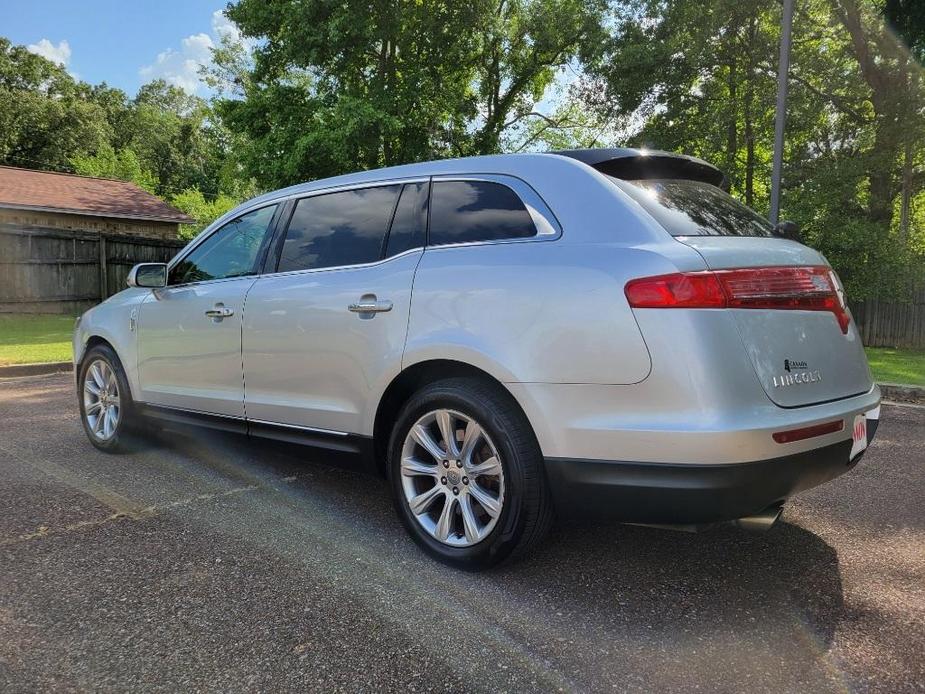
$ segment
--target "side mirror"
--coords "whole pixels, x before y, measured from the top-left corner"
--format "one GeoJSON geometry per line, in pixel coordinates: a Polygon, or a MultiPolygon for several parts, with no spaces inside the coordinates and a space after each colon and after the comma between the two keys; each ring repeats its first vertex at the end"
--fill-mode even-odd
{"type": "Polygon", "coordinates": [[[127,277],[127,284],[130,287],[147,288],[161,288],[166,286],[167,282],[167,264],[163,263],[142,263],[134,266],[129,273],[127,277]]]}
{"type": "Polygon", "coordinates": [[[802,242],[802,237],[799,225],[795,222],[786,220],[777,223],[775,227],[775,232],[778,236],[799,242],[802,242]]]}

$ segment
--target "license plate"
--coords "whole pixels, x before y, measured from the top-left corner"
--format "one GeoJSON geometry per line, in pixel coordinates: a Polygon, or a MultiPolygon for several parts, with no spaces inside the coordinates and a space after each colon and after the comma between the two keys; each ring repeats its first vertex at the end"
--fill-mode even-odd
{"type": "Polygon", "coordinates": [[[862,413],[855,416],[852,431],[852,441],[853,443],[849,457],[849,461],[853,459],[867,448],[868,443],[867,430],[867,418],[866,413],[862,413]]]}

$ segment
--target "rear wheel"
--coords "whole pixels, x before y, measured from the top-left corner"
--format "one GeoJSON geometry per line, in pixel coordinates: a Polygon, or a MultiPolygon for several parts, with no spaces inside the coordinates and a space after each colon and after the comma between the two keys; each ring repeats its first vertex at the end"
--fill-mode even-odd
{"type": "Polygon", "coordinates": [[[129,442],[133,417],[131,394],[121,363],[113,350],[107,345],[97,345],[90,349],[81,362],[78,380],[78,398],[82,424],[91,443],[100,450],[111,452],[124,450],[129,442]]]}
{"type": "Polygon", "coordinates": [[[491,384],[460,378],[438,382],[422,389],[409,400],[398,417],[389,448],[389,472],[398,513],[411,535],[429,554],[442,561],[461,568],[477,569],[493,565],[542,541],[551,522],[552,510],[538,445],[527,420],[510,396],[491,384]]]}

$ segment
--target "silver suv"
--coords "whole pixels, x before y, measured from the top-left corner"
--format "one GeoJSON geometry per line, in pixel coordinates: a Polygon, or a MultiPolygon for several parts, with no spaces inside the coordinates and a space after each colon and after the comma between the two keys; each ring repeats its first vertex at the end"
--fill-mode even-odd
{"type": "Polygon", "coordinates": [[[838,279],[822,255],[790,238],[722,191],[723,174],[702,160],[665,153],[623,149],[492,156],[426,163],[370,171],[294,186],[252,200],[213,223],[168,264],[140,264],[129,273],[129,288],[86,313],[75,328],[74,349],[81,418],[91,443],[115,451],[142,420],[181,420],[345,453],[388,479],[401,520],[413,538],[431,555],[460,567],[484,567],[540,543],[555,514],[603,514],[626,522],[698,525],[733,520],[768,526],[789,496],[842,474],[856,463],[878,424],[880,392],[873,382],[838,279]]]}

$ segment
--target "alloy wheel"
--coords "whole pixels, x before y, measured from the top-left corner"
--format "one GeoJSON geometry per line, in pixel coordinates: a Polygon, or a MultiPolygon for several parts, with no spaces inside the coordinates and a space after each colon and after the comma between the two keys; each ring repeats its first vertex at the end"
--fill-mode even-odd
{"type": "Polygon", "coordinates": [[[111,439],[115,434],[118,427],[121,411],[120,397],[118,383],[115,372],[111,365],[103,359],[97,359],[90,364],[85,374],[83,389],[84,416],[89,430],[96,439],[103,441],[111,439]]]}
{"type": "Polygon", "coordinates": [[[425,531],[440,542],[455,547],[467,547],[477,544],[491,533],[501,514],[504,502],[504,473],[497,449],[489,436],[473,418],[453,410],[441,409],[426,413],[411,427],[404,441],[401,456],[401,480],[405,498],[412,515],[425,531]]]}

